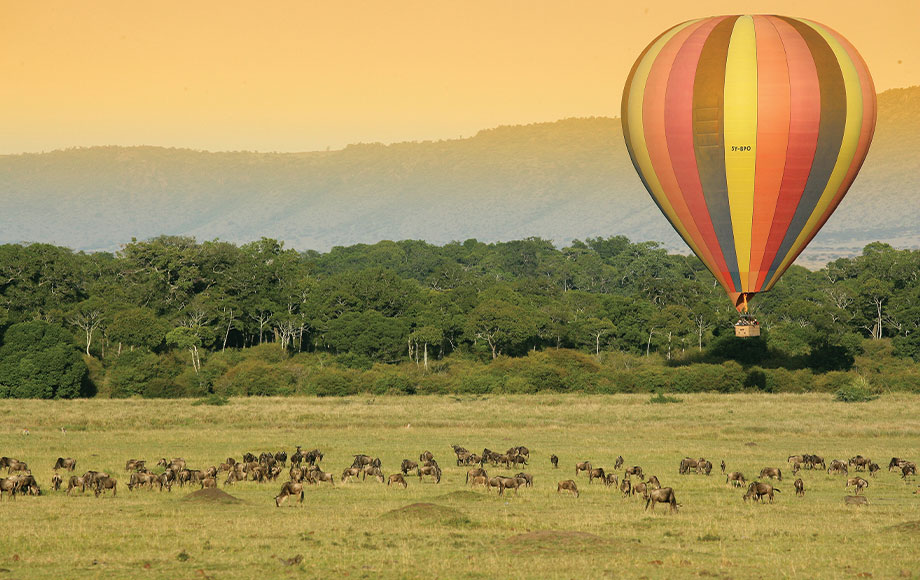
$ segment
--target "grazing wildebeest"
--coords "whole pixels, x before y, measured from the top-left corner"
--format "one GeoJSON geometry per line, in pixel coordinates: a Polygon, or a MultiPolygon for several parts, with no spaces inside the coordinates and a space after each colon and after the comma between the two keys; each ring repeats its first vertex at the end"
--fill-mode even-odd
{"type": "Polygon", "coordinates": [[[631,495],[632,484],[628,473],[623,479],[620,484],[619,488],[622,493],[627,496],[631,495]]]}
{"type": "Polygon", "coordinates": [[[324,472],[320,470],[315,471],[311,471],[310,476],[311,482],[314,483],[327,482],[334,486],[334,475],[330,472],[324,472]]]}
{"type": "Polygon", "coordinates": [[[868,499],[864,496],[845,496],[844,500],[847,505],[868,505],[868,499]]]}
{"type": "Polygon", "coordinates": [[[726,469],[726,464],[723,458],[721,461],[720,468],[721,466],[721,472],[724,476],[726,469]]]}
{"type": "Polygon", "coordinates": [[[565,480],[557,484],[557,494],[564,490],[570,492],[577,498],[579,494],[576,483],[572,480],[565,480]]]}
{"type": "Polygon", "coordinates": [[[280,493],[275,498],[276,507],[280,507],[281,503],[286,500],[288,496],[299,496],[299,502],[303,504],[304,495],[303,484],[301,483],[285,482],[282,487],[280,493]]]}
{"type": "Polygon", "coordinates": [[[526,487],[533,487],[533,475],[523,472],[521,472],[515,475],[515,479],[523,479],[526,487]]]}
{"type": "Polygon", "coordinates": [[[622,466],[624,462],[623,458],[620,454],[616,459],[615,461],[614,470],[619,470],[622,466]]]}
{"type": "Polygon", "coordinates": [[[652,490],[647,493],[646,505],[645,509],[648,510],[650,504],[653,512],[656,503],[665,503],[670,505],[670,510],[673,512],[677,512],[679,507],[673,489],[669,487],[652,490]]]}
{"type": "Polygon", "coordinates": [[[581,471],[590,471],[592,468],[591,462],[589,461],[582,462],[576,463],[575,472],[575,476],[578,476],[581,471]]]}
{"type": "Polygon", "coordinates": [[[396,473],[389,476],[387,483],[387,487],[394,484],[397,485],[401,485],[405,488],[407,488],[407,482],[405,479],[404,474],[400,473],[396,473]]]}
{"type": "Polygon", "coordinates": [[[612,485],[617,486],[619,485],[618,476],[614,473],[608,473],[606,477],[604,482],[605,486],[609,487],[612,485]]]}
{"type": "Polygon", "coordinates": [[[746,481],[742,473],[737,471],[735,472],[731,472],[727,475],[726,479],[726,483],[732,482],[731,483],[733,487],[741,487],[745,485],[746,481]]]}
{"type": "Polygon", "coordinates": [[[59,457],[56,462],[53,468],[55,471],[59,469],[65,469],[69,471],[74,471],[76,464],[76,460],[72,458],[65,458],[59,457]]]}
{"type": "Polygon", "coordinates": [[[489,479],[486,475],[476,476],[472,477],[469,481],[469,486],[474,487],[479,486],[488,487],[489,479]]]}
{"type": "Polygon", "coordinates": [[[373,464],[374,458],[364,454],[358,454],[354,456],[354,460],[351,467],[356,467],[361,468],[366,465],[373,464]]]}
{"type": "Polygon", "coordinates": [[[423,476],[426,475],[431,476],[435,478],[435,483],[440,483],[442,473],[440,468],[436,465],[432,466],[424,466],[418,469],[418,476],[421,482],[423,476]]]}
{"type": "Polygon", "coordinates": [[[14,472],[28,472],[29,470],[27,463],[18,460],[12,459],[7,466],[8,470],[8,474],[14,472]]]}
{"type": "Polygon", "coordinates": [[[787,463],[800,463],[800,464],[805,462],[805,455],[792,455],[787,458],[787,463]]]}
{"type": "Polygon", "coordinates": [[[854,478],[850,478],[846,481],[845,489],[850,487],[855,486],[855,495],[859,495],[860,491],[869,486],[869,482],[861,477],[855,477],[854,478]]]}
{"type": "Polygon", "coordinates": [[[801,470],[801,467],[800,463],[796,462],[792,464],[792,474],[795,475],[801,470]]]}
{"type": "Polygon", "coordinates": [[[774,492],[778,493],[782,491],[769,484],[758,482],[752,482],[749,487],[743,498],[746,501],[753,497],[755,501],[763,501],[763,496],[768,496],[772,504],[774,500],[774,492]]]}
{"type": "Polygon", "coordinates": [[[868,467],[869,474],[874,477],[880,470],[880,466],[876,463],[872,462],[868,467]]]}
{"type": "Polygon", "coordinates": [[[0,500],[2,500],[3,493],[7,493],[8,497],[11,499],[15,498],[17,478],[11,477],[7,478],[0,478],[0,500]]]}
{"type": "Polygon", "coordinates": [[[100,494],[104,493],[111,488],[113,497],[117,495],[117,481],[113,478],[109,476],[101,477],[97,477],[94,482],[95,486],[94,492],[97,498],[100,494]]]}
{"type": "MultiPolygon", "coordinates": [[[[257,457],[253,454],[249,452],[243,453],[243,462],[246,463],[257,462],[257,457]]],[[[166,458],[160,460],[164,463],[158,463],[158,465],[163,464],[161,465],[166,465],[166,458]]]]}
{"type": "Polygon", "coordinates": [[[290,458],[292,466],[299,466],[302,462],[304,458],[304,454],[302,453],[301,446],[297,445],[295,451],[290,458]]]}
{"type": "Polygon", "coordinates": [[[804,482],[801,478],[797,478],[794,483],[795,491],[796,496],[804,496],[805,494],[804,482]]]}
{"type": "Polygon", "coordinates": [[[150,486],[156,477],[155,475],[147,473],[139,473],[135,472],[130,475],[129,481],[127,484],[129,491],[133,491],[134,487],[146,485],[150,486]]]}
{"type": "Polygon", "coordinates": [[[72,490],[79,487],[82,494],[85,490],[86,483],[83,477],[71,476],[68,483],[68,487],[65,493],[68,495],[70,494],[72,490]]]}
{"type": "Polygon", "coordinates": [[[404,459],[401,464],[400,470],[405,476],[410,471],[418,469],[418,463],[414,461],[408,459],[404,459]]]}
{"type": "Polygon", "coordinates": [[[635,476],[639,477],[641,479],[643,476],[643,469],[639,466],[633,466],[626,469],[625,472],[626,475],[635,476]]]}
{"type": "Polygon", "coordinates": [[[652,475],[646,482],[650,488],[658,489],[662,487],[661,486],[657,476],[652,475]]]}
{"type": "Polygon", "coordinates": [[[833,473],[844,474],[844,475],[848,474],[848,469],[846,464],[841,461],[837,460],[832,460],[830,467],[827,468],[827,474],[833,473]]]}
{"type": "Polygon", "coordinates": [[[558,461],[559,461],[558,457],[554,454],[553,453],[550,457],[550,461],[554,469],[558,469],[558,461]]]}
{"type": "Polygon", "coordinates": [[[601,480],[605,480],[605,472],[603,468],[593,468],[588,471],[589,480],[589,484],[596,478],[601,480]]]}
{"type": "Polygon", "coordinates": [[[760,477],[763,478],[768,477],[772,479],[775,478],[782,482],[782,477],[781,470],[777,468],[765,467],[760,473],[760,477]]]}
{"type": "Polygon", "coordinates": [[[864,457],[858,454],[857,456],[850,458],[847,463],[854,466],[854,471],[865,470],[871,462],[871,459],[864,457]]]}
{"type": "Polygon", "coordinates": [[[690,473],[691,469],[695,470],[697,467],[699,462],[695,459],[687,457],[681,460],[679,468],[679,474],[686,474],[690,473]]]}
{"type": "Polygon", "coordinates": [[[822,469],[826,469],[826,465],[823,457],[815,455],[805,455],[804,459],[806,464],[812,469],[816,468],[820,465],[822,469]]]}
{"type": "Polygon", "coordinates": [[[466,479],[466,483],[470,482],[471,478],[481,476],[487,476],[487,473],[485,469],[481,467],[476,468],[472,468],[467,471],[466,479]]]}
{"type": "Polygon", "coordinates": [[[430,460],[434,457],[432,453],[431,452],[427,450],[420,454],[419,458],[419,462],[424,463],[430,460]]]}
{"type": "Polygon", "coordinates": [[[356,478],[360,475],[361,469],[357,467],[351,467],[344,470],[342,476],[341,481],[344,483],[348,481],[352,477],[356,478]]]}
{"type": "Polygon", "coordinates": [[[500,495],[503,495],[503,491],[506,489],[513,489],[517,495],[518,488],[522,485],[523,479],[504,477],[498,477],[501,481],[500,495]]]}
{"type": "Polygon", "coordinates": [[[55,491],[59,491],[63,481],[62,477],[58,473],[54,473],[52,477],[51,485],[51,489],[55,491]]]}
{"type": "Polygon", "coordinates": [[[201,480],[200,485],[200,489],[209,488],[217,488],[217,481],[215,477],[206,477],[201,480]]]}
{"type": "Polygon", "coordinates": [[[634,496],[637,495],[641,495],[645,498],[647,496],[648,486],[645,482],[639,482],[633,486],[631,490],[630,494],[634,496]]]}
{"type": "Polygon", "coordinates": [[[708,476],[710,475],[712,468],[712,463],[707,460],[704,460],[697,463],[697,474],[703,473],[708,476]]]}
{"type": "Polygon", "coordinates": [[[314,449],[304,454],[304,459],[310,466],[315,465],[317,461],[322,461],[324,455],[319,449],[314,449]]]}
{"type": "Polygon", "coordinates": [[[917,471],[916,470],[916,465],[912,462],[905,462],[901,469],[902,473],[902,479],[906,479],[909,475],[916,475],[917,471]]]}
{"type": "Polygon", "coordinates": [[[487,491],[491,491],[491,488],[496,488],[500,496],[503,492],[502,481],[503,478],[499,476],[489,478],[487,491]]]}
{"type": "MultiPolygon", "coordinates": [[[[907,461],[900,458],[892,457],[888,467],[889,472],[895,469],[900,469],[907,461]]],[[[0,467],[4,463],[0,462],[0,467]]],[[[7,458],[2,458],[5,459],[7,458]]]]}
{"type": "Polygon", "coordinates": [[[362,481],[366,480],[366,477],[369,475],[377,479],[377,481],[383,483],[384,479],[383,473],[379,467],[369,465],[364,467],[362,471],[362,481]]]}
{"type": "Polygon", "coordinates": [[[281,463],[282,466],[286,466],[287,458],[287,452],[282,450],[274,454],[274,458],[277,462],[281,463]]]}

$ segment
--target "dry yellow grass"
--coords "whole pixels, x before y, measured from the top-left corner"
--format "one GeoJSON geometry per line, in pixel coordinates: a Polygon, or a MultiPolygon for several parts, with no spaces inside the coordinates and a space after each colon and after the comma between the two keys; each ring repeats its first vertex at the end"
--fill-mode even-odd
{"type": "Polygon", "coordinates": [[[0,567],[15,577],[159,577],[182,578],[318,577],[567,578],[592,576],[665,578],[698,576],[826,578],[915,574],[920,556],[920,495],[885,468],[892,455],[920,460],[920,422],[917,397],[893,394],[867,404],[834,404],[828,395],[744,395],[685,395],[678,404],[648,404],[648,396],[584,396],[570,395],[234,399],[226,406],[195,405],[187,400],[0,401],[0,454],[28,461],[47,494],[2,502],[4,533],[0,546],[0,567]],[[368,482],[307,487],[303,506],[290,498],[279,510],[272,501],[282,484],[243,483],[223,488],[244,503],[230,505],[180,500],[198,487],[165,492],[127,491],[124,464],[128,458],[184,457],[191,467],[206,467],[246,452],[293,450],[296,444],[325,451],[324,469],[340,474],[357,452],[381,457],[385,474],[396,471],[401,460],[431,449],[445,471],[440,485],[410,477],[406,491],[368,482]],[[464,467],[453,466],[452,442],[477,451],[521,444],[530,447],[535,486],[501,498],[481,491],[463,492],[464,467]],[[586,460],[611,469],[617,454],[674,488],[683,509],[677,514],[644,512],[644,503],[574,475],[574,462],[586,460]],[[858,453],[872,458],[884,468],[867,489],[868,508],[844,506],[844,478],[819,471],[801,471],[808,493],[797,499],[785,457],[803,451],[843,460],[858,453]],[[120,479],[118,497],[48,493],[52,464],[59,455],[77,458],[77,471],[106,470],[120,479]],[[751,480],[765,466],[781,467],[785,474],[774,506],[743,504],[740,491],[726,486],[717,466],[724,457],[729,470],[740,470],[751,480]],[[681,457],[707,457],[716,465],[712,477],[676,474],[681,457]],[[556,481],[575,478],[582,496],[556,495],[556,481]],[[550,468],[549,453],[560,456],[560,470],[550,468]],[[435,504],[402,511],[410,504],[435,504]]]}

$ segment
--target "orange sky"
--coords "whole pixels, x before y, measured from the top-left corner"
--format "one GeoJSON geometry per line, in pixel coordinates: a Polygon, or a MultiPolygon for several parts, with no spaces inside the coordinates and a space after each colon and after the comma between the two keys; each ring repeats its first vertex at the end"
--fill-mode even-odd
{"type": "Polygon", "coordinates": [[[758,2],[709,0],[649,1],[390,1],[159,1],[92,0],[88,2],[0,0],[0,153],[49,150],[73,146],[146,144],[216,150],[301,151],[340,147],[351,142],[420,140],[469,136],[481,128],[581,116],[616,116],[626,75],[635,57],[654,36],[675,23],[701,16],[738,13],[778,13],[811,18],[835,28],[852,41],[868,63],[879,90],[920,84],[920,0],[825,0],[758,2]]]}

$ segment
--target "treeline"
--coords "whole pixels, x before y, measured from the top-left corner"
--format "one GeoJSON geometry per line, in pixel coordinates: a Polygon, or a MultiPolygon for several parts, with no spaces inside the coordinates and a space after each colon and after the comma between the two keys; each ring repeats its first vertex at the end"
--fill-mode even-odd
{"type": "Polygon", "coordinates": [[[117,253],[79,253],[46,244],[0,245],[0,397],[69,397],[99,393],[110,396],[199,396],[205,394],[341,394],[357,392],[527,392],[545,389],[608,392],[655,390],[823,390],[864,359],[860,373],[886,373],[892,384],[910,386],[920,354],[920,253],[873,242],[856,258],[838,260],[815,272],[793,266],[772,291],[756,298],[753,307],[766,335],[760,340],[735,340],[731,329],[737,314],[712,276],[695,257],[669,254],[655,243],[632,243],[624,237],[594,238],[559,249],[541,238],[490,244],[470,240],[438,246],[415,240],[335,248],[327,253],[292,251],[270,238],[243,245],[166,236],[127,244],[117,253]]]}

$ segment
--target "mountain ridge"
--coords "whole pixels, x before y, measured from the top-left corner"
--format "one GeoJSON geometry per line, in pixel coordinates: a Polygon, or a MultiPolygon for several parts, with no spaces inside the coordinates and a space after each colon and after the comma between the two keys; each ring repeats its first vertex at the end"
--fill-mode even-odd
{"type": "MultiPolygon", "coordinates": [[[[339,150],[296,153],[216,152],[146,146],[128,147],[106,146],[0,156],[0,243],[31,241],[54,243],[80,250],[114,250],[131,239],[167,234],[244,243],[267,235],[300,250],[327,250],[333,246],[375,242],[384,239],[420,239],[439,244],[471,238],[499,241],[537,236],[562,244],[587,237],[625,235],[634,240],[657,240],[673,251],[688,251],[649,197],[628,159],[618,118],[590,117],[483,129],[468,138],[386,144],[361,142],[339,150]]],[[[797,263],[814,266],[840,256],[857,254],[865,244],[879,239],[900,247],[920,247],[920,205],[915,202],[920,186],[916,153],[920,148],[920,87],[890,90],[879,95],[879,118],[874,142],[859,177],[840,206],[797,263]]]]}

